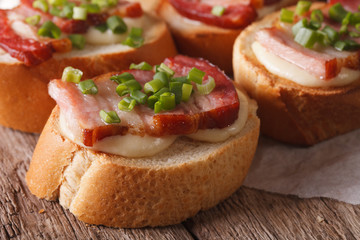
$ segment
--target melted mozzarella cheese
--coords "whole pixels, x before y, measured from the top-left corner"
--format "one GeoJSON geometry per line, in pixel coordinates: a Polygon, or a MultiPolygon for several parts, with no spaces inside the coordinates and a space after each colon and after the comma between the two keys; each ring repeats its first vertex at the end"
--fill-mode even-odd
{"type": "Polygon", "coordinates": [[[354,81],[358,80],[360,77],[360,71],[349,69],[343,67],[339,74],[334,78],[327,80],[323,80],[317,77],[310,74],[306,71],[295,65],[269,52],[258,42],[254,42],[252,45],[252,49],[256,57],[261,64],[270,72],[278,76],[292,81],[300,85],[311,87],[343,86],[349,84],[354,81]]]}
{"type": "Polygon", "coordinates": [[[230,137],[235,135],[241,131],[241,130],[244,126],[247,120],[248,116],[248,99],[242,92],[238,91],[237,90],[238,94],[240,103],[240,107],[238,115],[238,119],[231,125],[225,128],[221,129],[214,129],[198,130],[196,133],[188,135],[187,136],[193,139],[201,141],[212,142],[220,142],[224,141],[230,137]]]}
{"type": "Polygon", "coordinates": [[[123,18],[123,19],[126,24],[128,28],[127,32],[120,34],[115,34],[109,29],[102,33],[94,27],[90,27],[85,35],[86,43],[92,44],[95,45],[106,45],[120,43],[124,41],[127,37],[132,27],[143,28],[144,28],[144,16],[143,16],[139,18],[123,18]]]}

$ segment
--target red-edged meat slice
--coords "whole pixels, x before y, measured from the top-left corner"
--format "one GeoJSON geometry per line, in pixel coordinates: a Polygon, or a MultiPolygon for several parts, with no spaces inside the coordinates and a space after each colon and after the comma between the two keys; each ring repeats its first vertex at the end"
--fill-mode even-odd
{"type": "Polygon", "coordinates": [[[252,4],[250,0],[236,1],[229,1],[225,0],[213,1],[186,0],[185,0],[168,0],[172,5],[179,13],[187,18],[200,21],[207,24],[216,26],[224,28],[235,29],[241,28],[246,26],[256,19],[257,15],[255,8],[252,4]],[[211,13],[212,9],[214,5],[221,5],[226,6],[225,13],[221,16],[216,16],[211,13]],[[229,4],[229,2],[236,2],[233,4],[229,4]]]}
{"type": "MultiPolygon", "coordinates": [[[[138,135],[142,135],[146,134],[158,137],[169,135],[180,135],[194,133],[199,129],[222,128],[229,126],[237,119],[239,108],[239,100],[235,89],[231,80],[227,77],[216,67],[204,60],[191,58],[183,56],[179,56],[172,58],[168,58],[164,62],[175,71],[177,76],[185,76],[193,66],[206,72],[205,80],[209,76],[214,77],[216,84],[215,89],[208,95],[202,95],[195,93],[188,102],[179,104],[174,110],[158,114],[154,114],[153,110],[143,105],[136,106],[134,110],[130,112],[120,111],[117,106],[121,98],[117,95],[115,91],[117,84],[109,80],[110,76],[121,73],[113,73],[102,75],[94,79],[99,90],[97,95],[85,95],[80,92],[75,84],[54,80],[49,84],[49,93],[55,99],[61,110],[62,115],[68,119],[68,128],[71,129],[76,138],[87,146],[91,146],[97,141],[107,136],[120,135],[127,133],[138,135]],[[116,111],[121,120],[120,124],[105,125],[99,117],[100,110],[116,111]]],[[[154,74],[154,71],[129,70],[142,85],[151,80],[154,74]]]]}

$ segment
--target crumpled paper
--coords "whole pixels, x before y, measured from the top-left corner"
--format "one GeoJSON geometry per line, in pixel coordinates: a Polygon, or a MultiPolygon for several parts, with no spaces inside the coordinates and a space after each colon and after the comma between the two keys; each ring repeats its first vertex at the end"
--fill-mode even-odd
{"type": "Polygon", "coordinates": [[[353,204],[360,204],[360,129],[352,132],[323,142],[311,147],[297,147],[281,143],[266,137],[260,137],[259,141],[259,145],[248,175],[243,184],[249,187],[282,194],[288,194],[295,195],[301,198],[322,197],[326,197],[353,204]]]}

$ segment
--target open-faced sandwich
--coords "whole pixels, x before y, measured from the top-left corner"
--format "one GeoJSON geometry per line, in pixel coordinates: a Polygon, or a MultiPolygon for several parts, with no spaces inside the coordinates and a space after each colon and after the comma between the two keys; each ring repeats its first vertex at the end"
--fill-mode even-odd
{"type": "Polygon", "coordinates": [[[40,132],[56,103],[47,95],[47,86],[49,79],[60,78],[64,68],[70,65],[82,70],[86,78],[104,73],[128,67],[131,62],[143,60],[153,64],[160,63],[165,57],[175,55],[176,51],[173,42],[165,24],[159,20],[144,14],[139,3],[129,3],[125,1],[111,0],[98,1],[44,0],[21,0],[20,5],[13,9],[0,11],[0,124],[6,126],[29,132],[40,132]]]}
{"type": "Polygon", "coordinates": [[[246,89],[251,97],[255,98],[259,105],[259,116],[262,122],[261,129],[264,134],[285,142],[303,145],[311,145],[332,137],[339,135],[360,127],[360,66],[359,61],[360,39],[360,13],[358,9],[359,1],[346,1],[351,4],[333,3],[329,4],[321,3],[312,4],[307,1],[299,1],[296,7],[281,10],[248,27],[237,39],[234,48],[234,57],[233,61],[235,81],[246,89]]]}
{"type": "Polygon", "coordinates": [[[270,12],[280,9],[282,7],[291,5],[296,3],[296,0],[213,0],[209,1],[201,0],[160,0],[158,6],[158,13],[167,23],[174,37],[174,39],[180,53],[195,57],[203,57],[217,65],[228,74],[232,74],[232,50],[235,39],[244,28],[255,20],[270,12]]]}
{"type": "Polygon", "coordinates": [[[36,196],[50,200],[59,199],[60,204],[84,222],[117,227],[137,227],[166,225],[178,223],[194,215],[199,211],[210,208],[231,195],[241,184],[248,170],[256,148],[259,132],[259,120],[256,115],[257,104],[242,92],[236,90],[231,80],[219,69],[205,60],[180,56],[176,56],[153,68],[148,63],[134,64],[126,71],[109,73],[80,82],[81,72],[70,67],[66,68],[62,79],[52,80],[49,85],[49,92],[58,104],[54,109],[41,135],[35,150],[26,179],[29,188],[36,196]]]}

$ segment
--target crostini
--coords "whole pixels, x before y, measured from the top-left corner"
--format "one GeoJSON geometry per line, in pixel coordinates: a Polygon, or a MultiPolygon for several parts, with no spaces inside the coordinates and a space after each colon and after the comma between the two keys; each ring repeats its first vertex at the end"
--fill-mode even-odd
{"type": "Polygon", "coordinates": [[[360,33],[356,26],[360,22],[358,8],[353,9],[347,5],[335,4],[315,3],[310,7],[311,3],[306,1],[300,1],[296,7],[285,9],[270,15],[248,27],[235,41],[233,56],[234,76],[236,83],[241,85],[259,104],[259,116],[261,120],[261,130],[264,134],[281,141],[294,144],[305,145],[311,145],[360,127],[360,85],[359,52],[360,48],[359,39],[360,33]]]}
{"type": "Polygon", "coordinates": [[[115,227],[131,227],[158,226],[175,224],[195,215],[198,211],[210,208],[231,195],[241,184],[250,166],[257,145],[260,122],[256,115],[257,104],[242,92],[236,90],[231,80],[219,69],[205,60],[179,56],[165,60],[162,64],[153,68],[146,63],[131,66],[131,70],[110,73],[88,80],[79,82],[80,77],[77,69],[67,68],[64,72],[64,78],[50,81],[49,92],[58,104],[54,109],[41,135],[33,156],[26,179],[30,191],[38,197],[50,200],[59,200],[60,204],[84,222],[115,227]]]}
{"type": "Polygon", "coordinates": [[[255,20],[265,15],[270,12],[275,11],[285,6],[289,6],[296,3],[296,0],[284,0],[264,1],[260,0],[230,1],[214,1],[163,0],[154,2],[159,2],[157,12],[167,23],[173,35],[177,47],[180,53],[195,57],[204,57],[221,68],[228,74],[232,74],[232,50],[235,39],[244,28],[255,20]]]}
{"type": "Polygon", "coordinates": [[[20,5],[10,10],[0,10],[0,125],[28,132],[40,132],[56,103],[47,95],[47,85],[50,79],[59,78],[64,68],[70,65],[82,70],[87,78],[111,71],[126,68],[131,62],[145,60],[152,64],[160,63],[166,57],[175,55],[176,51],[170,34],[167,29],[165,23],[148,15],[143,12],[139,3],[129,3],[125,1],[93,1],[94,3],[81,3],[81,1],[72,1],[22,0],[20,5]]]}

